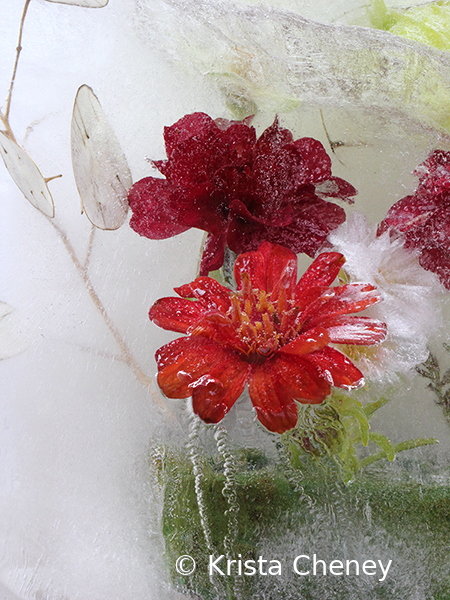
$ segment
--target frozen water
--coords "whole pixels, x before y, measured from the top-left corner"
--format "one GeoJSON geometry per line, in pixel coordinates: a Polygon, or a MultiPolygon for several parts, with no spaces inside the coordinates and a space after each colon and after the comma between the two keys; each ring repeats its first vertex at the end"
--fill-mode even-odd
{"type": "Polygon", "coordinates": [[[264,107],[274,112],[307,103],[322,107],[337,105],[365,110],[360,118],[366,128],[366,112],[377,115],[379,135],[392,133],[394,127],[402,126],[405,116],[410,129],[412,117],[424,124],[443,127],[447,119],[447,93],[450,68],[450,59],[446,54],[383,32],[338,25],[332,27],[305,19],[297,13],[256,6],[235,5],[229,2],[202,0],[192,3],[185,0],[161,0],[162,16],[156,3],[145,0],[136,0],[136,18],[148,44],[163,47],[170,56],[187,68],[190,63],[209,78],[216,81],[232,106],[236,96],[246,96],[249,108],[264,107]]]}
{"type": "MultiPolygon", "coordinates": [[[[71,172],[69,131],[72,107],[78,86],[86,83],[94,89],[126,155],[135,180],[152,172],[147,159],[164,158],[162,129],[186,113],[201,110],[214,116],[230,117],[234,91],[244,89],[249,105],[260,109],[254,121],[260,131],[279,113],[282,123],[299,135],[317,136],[329,149],[328,135],[336,143],[333,172],[353,183],[360,191],[357,208],[368,211],[373,223],[383,217],[388,206],[414,188],[411,172],[434,146],[449,147],[444,120],[450,76],[450,61],[444,55],[401,40],[387,41],[386,34],[310,23],[290,13],[265,8],[257,3],[110,0],[104,9],[88,9],[46,2],[31,2],[25,26],[22,52],[11,105],[11,124],[18,140],[46,176],[64,175],[49,184],[56,204],[56,223],[65,232],[82,264],[88,253],[90,224],[80,213],[80,203],[71,172]],[[425,91],[431,84],[440,101],[432,104],[425,91]],[[418,72],[422,77],[403,95],[406,80],[413,82],[418,72]],[[348,58],[359,54],[359,63],[348,58]]],[[[148,448],[154,440],[184,443],[185,437],[177,417],[178,403],[164,401],[153,387],[143,387],[131,369],[117,358],[121,349],[91,299],[58,233],[21,195],[1,165],[0,176],[1,269],[0,300],[15,308],[20,318],[18,332],[28,349],[0,363],[3,396],[0,420],[0,581],[21,600],[147,600],[155,598],[174,600],[180,596],[168,587],[163,568],[163,542],[160,532],[160,497],[148,471],[148,448]]],[[[155,375],[154,351],[171,337],[147,320],[148,308],[156,298],[171,294],[173,287],[194,278],[202,234],[193,230],[171,240],[154,242],[139,237],[125,226],[117,232],[96,231],[89,261],[89,275],[114,324],[144,375],[155,375]]],[[[13,0],[3,2],[0,29],[0,82],[2,99],[7,97],[22,8],[13,0]]],[[[341,2],[303,3],[304,16],[325,22],[349,23],[341,2]]],[[[431,396],[417,411],[415,432],[419,436],[424,413],[431,431],[446,432],[431,396]]],[[[287,1],[277,6],[293,10],[296,3],[287,1]]]]}

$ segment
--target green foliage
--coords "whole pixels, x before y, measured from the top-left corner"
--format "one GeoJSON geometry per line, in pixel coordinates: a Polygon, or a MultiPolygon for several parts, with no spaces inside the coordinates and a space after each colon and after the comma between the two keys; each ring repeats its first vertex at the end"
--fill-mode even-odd
{"type": "Polygon", "coordinates": [[[394,23],[394,18],[391,13],[387,8],[384,0],[372,0],[371,5],[367,9],[368,14],[372,25],[375,29],[388,30],[394,23]]]}
{"type": "Polygon", "coordinates": [[[373,0],[368,11],[370,20],[374,28],[388,31],[393,34],[432,46],[440,50],[450,51],[450,2],[446,0],[439,0],[435,2],[430,2],[420,6],[411,7],[402,11],[395,11],[387,8],[384,0],[373,0]]]}
{"type": "MultiPolygon", "coordinates": [[[[218,457],[200,457],[201,483],[196,479],[192,462],[182,454],[155,448],[152,453],[153,464],[156,468],[159,482],[164,488],[164,504],[162,517],[163,533],[166,543],[166,561],[173,582],[178,589],[196,593],[206,600],[219,594],[219,598],[234,599],[233,582],[232,577],[218,578],[212,583],[207,575],[209,555],[219,556],[227,554],[224,542],[228,533],[228,503],[224,490],[226,482],[223,461],[218,457]],[[198,567],[193,575],[181,576],[175,569],[176,558],[185,554],[193,555],[198,567]],[[202,498],[203,524],[196,484],[201,486],[202,498]],[[206,527],[211,543],[209,549],[204,531],[206,527]]],[[[236,493],[238,532],[233,544],[233,556],[241,555],[243,560],[258,558],[257,549],[262,537],[277,536],[280,515],[296,512],[300,498],[300,492],[295,490],[283,473],[269,465],[265,454],[255,449],[240,449],[235,456],[237,469],[235,488],[236,493]]],[[[249,589],[247,597],[252,597],[249,589]]]]}
{"type": "Polygon", "coordinates": [[[345,482],[350,481],[358,471],[376,461],[386,458],[393,462],[396,453],[421,446],[436,443],[436,440],[421,438],[406,441],[396,445],[391,444],[390,440],[382,434],[370,431],[369,419],[388,401],[383,398],[363,406],[359,401],[341,393],[335,393],[324,403],[320,405],[299,405],[299,418],[295,428],[283,434],[282,438],[289,449],[293,466],[298,467],[301,454],[306,455],[317,461],[325,457],[332,458],[339,465],[342,477],[345,482]],[[380,449],[361,460],[358,456],[358,445],[367,446],[371,442],[380,449]]]}
{"type": "MultiPolygon", "coordinates": [[[[295,532],[301,532],[314,527],[318,516],[332,511],[336,518],[335,529],[346,523],[356,530],[381,530],[386,532],[394,544],[417,543],[417,551],[424,556],[431,574],[446,561],[448,549],[448,533],[450,525],[450,487],[411,482],[410,477],[393,481],[391,475],[375,471],[361,473],[345,486],[340,479],[335,462],[327,456],[316,462],[304,459],[296,445],[298,462],[295,469],[299,479],[292,478],[293,471],[284,461],[270,460],[262,451],[254,449],[233,449],[236,467],[235,484],[237,507],[238,533],[230,552],[231,558],[256,559],[263,551],[264,540],[271,540],[274,548],[295,532]],[[425,553],[421,545],[425,542],[434,551],[425,553]],[[367,518],[368,511],[371,516],[369,525],[367,518]]],[[[151,454],[164,495],[162,519],[166,560],[173,584],[181,592],[196,595],[204,600],[233,600],[245,598],[291,598],[318,599],[310,582],[296,578],[289,583],[291,591],[284,596],[266,590],[262,593],[259,584],[270,585],[269,578],[227,576],[208,576],[208,556],[225,554],[224,541],[228,531],[227,499],[224,494],[225,480],[223,460],[217,455],[201,456],[201,487],[203,494],[203,513],[211,540],[211,547],[207,546],[201,515],[195,470],[186,454],[157,448],[151,454]],[[176,558],[185,554],[193,556],[198,566],[193,575],[181,576],[175,569],[176,558]]],[[[450,595],[450,578],[435,580],[431,576],[429,593],[424,600],[450,595]]],[[[391,598],[387,581],[386,587],[380,586],[376,598],[391,598]]],[[[340,598],[349,600],[350,596],[343,593],[340,598]]]]}

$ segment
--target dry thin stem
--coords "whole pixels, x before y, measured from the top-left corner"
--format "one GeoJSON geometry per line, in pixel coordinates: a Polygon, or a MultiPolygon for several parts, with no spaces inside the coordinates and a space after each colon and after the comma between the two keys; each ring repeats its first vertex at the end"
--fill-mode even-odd
{"type": "MultiPolygon", "coordinates": [[[[46,216],[47,220],[55,230],[62,241],[75,267],[82,279],[89,295],[94,305],[102,316],[103,320],[119,346],[121,351],[121,357],[113,357],[117,360],[122,360],[133,372],[138,381],[143,385],[143,387],[150,391],[153,398],[160,407],[166,410],[166,408],[158,395],[154,392],[152,379],[144,373],[132,355],[130,350],[122,337],[114,325],[109,315],[94,288],[88,273],[88,267],[93,245],[95,229],[93,226],[89,238],[87,255],[84,266],[80,263],[72,246],[67,236],[61,228],[50,218],[46,216]]],[[[21,19],[15,61],[7,98],[5,112],[0,111],[0,120],[5,128],[3,132],[13,141],[17,143],[9,122],[13,90],[19,63],[19,59],[22,48],[22,41],[24,25],[27,13],[31,0],[25,0],[25,3],[21,19]]],[[[61,176],[61,174],[45,179],[46,183],[50,181],[61,176]]]]}
{"type": "Polygon", "coordinates": [[[88,241],[88,245],[84,266],[84,268],[87,272],[90,261],[90,259],[92,254],[94,238],[95,238],[96,226],[92,225],[88,241]]]}
{"type": "Polygon", "coordinates": [[[322,125],[329,144],[330,148],[332,152],[340,163],[345,166],[340,159],[336,156],[335,149],[336,148],[345,145],[344,142],[336,141],[338,142],[333,142],[330,137],[326,126],[325,123],[322,109],[320,109],[320,113],[322,125]]]}
{"type": "MultiPolygon", "coordinates": [[[[144,373],[132,355],[130,350],[122,337],[114,325],[107,311],[95,290],[85,267],[80,262],[67,236],[61,228],[50,218],[46,217],[48,221],[55,230],[62,241],[75,267],[82,279],[93,303],[101,315],[106,325],[121,349],[124,362],[130,367],[138,381],[149,391],[153,392],[153,380],[144,373]]],[[[162,409],[167,409],[157,394],[152,393],[152,396],[162,409]]]]}
{"type": "Polygon", "coordinates": [[[12,137],[13,141],[15,141],[14,137],[9,124],[9,117],[11,105],[12,95],[13,90],[17,71],[18,67],[19,59],[22,48],[22,40],[24,24],[28,8],[30,4],[31,0],[26,0],[25,3],[20,24],[18,44],[16,50],[16,56],[11,80],[10,84],[6,103],[6,107],[4,115],[2,116],[2,120],[8,132],[12,137]]]}

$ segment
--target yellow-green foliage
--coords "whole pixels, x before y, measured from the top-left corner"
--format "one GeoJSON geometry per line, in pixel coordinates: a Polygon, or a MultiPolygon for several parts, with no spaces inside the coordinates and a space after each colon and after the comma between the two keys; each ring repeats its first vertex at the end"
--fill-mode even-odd
{"type": "Polygon", "coordinates": [[[393,34],[405,37],[446,51],[450,50],[450,0],[441,0],[422,6],[413,7],[401,12],[394,11],[387,8],[383,0],[373,0],[371,8],[369,12],[372,24],[376,29],[383,29],[393,34]]]}

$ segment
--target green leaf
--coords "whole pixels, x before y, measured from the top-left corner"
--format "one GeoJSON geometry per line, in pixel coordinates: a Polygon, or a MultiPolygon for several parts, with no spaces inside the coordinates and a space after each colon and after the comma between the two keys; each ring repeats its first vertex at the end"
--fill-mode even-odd
{"type": "Polygon", "coordinates": [[[385,4],[384,0],[372,0],[371,6],[367,10],[372,26],[377,29],[386,30],[393,24],[393,19],[385,4]]]}
{"type": "Polygon", "coordinates": [[[360,407],[362,406],[361,402],[357,401],[356,399],[340,393],[338,392],[334,392],[331,398],[330,403],[339,413],[343,415],[349,410],[354,407],[360,407]]]}
{"type": "Polygon", "coordinates": [[[354,405],[347,408],[341,408],[339,411],[342,416],[352,417],[357,420],[359,426],[362,444],[365,446],[367,445],[369,438],[368,436],[369,432],[369,422],[367,416],[365,412],[362,408],[359,402],[353,401],[354,405]]]}
{"type": "Polygon", "coordinates": [[[380,398],[379,400],[372,402],[368,404],[363,407],[364,413],[366,414],[367,418],[369,418],[380,408],[386,404],[389,400],[388,398],[380,398]]]}
{"type": "MultiPolygon", "coordinates": [[[[431,438],[415,438],[417,439],[408,440],[395,445],[394,446],[394,452],[397,453],[408,450],[423,446],[428,445],[439,443],[438,440],[431,438]]],[[[359,468],[361,469],[379,460],[386,458],[386,454],[384,450],[371,455],[362,460],[359,464],[359,468]]]]}
{"type": "Polygon", "coordinates": [[[361,441],[364,446],[367,446],[369,439],[369,423],[367,417],[365,413],[361,408],[355,407],[351,412],[351,416],[353,416],[357,419],[360,429],[361,437],[361,441]]]}
{"type": "Polygon", "coordinates": [[[369,439],[377,444],[385,453],[387,458],[392,462],[395,456],[395,450],[389,439],[385,436],[381,434],[377,433],[369,433],[369,439]]]}
{"type": "Polygon", "coordinates": [[[439,440],[432,438],[414,438],[416,439],[407,440],[395,445],[394,449],[396,453],[415,448],[427,445],[439,444],[439,440]]]}
{"type": "Polygon", "coordinates": [[[391,33],[405,37],[437,48],[440,50],[450,50],[450,7],[447,3],[437,2],[432,2],[425,6],[412,7],[401,13],[395,13],[393,24],[388,28],[391,33]]]}

